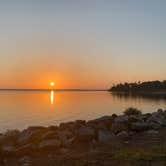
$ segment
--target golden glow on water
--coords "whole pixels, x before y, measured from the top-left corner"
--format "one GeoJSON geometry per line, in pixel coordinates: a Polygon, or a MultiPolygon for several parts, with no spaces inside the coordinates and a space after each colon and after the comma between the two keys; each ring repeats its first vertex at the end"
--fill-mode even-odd
{"type": "Polygon", "coordinates": [[[62,122],[73,121],[80,119],[90,120],[98,118],[104,115],[110,115],[114,113],[118,114],[122,114],[125,108],[131,107],[135,107],[140,109],[144,112],[152,112],[160,108],[166,109],[166,100],[159,100],[139,98],[134,97],[130,98],[120,96],[116,96],[110,93],[106,92],[67,92],[69,91],[63,92],[52,90],[48,91],[24,91],[12,91],[0,92],[0,132],[5,131],[8,129],[14,129],[16,128],[21,130],[26,128],[29,126],[34,126],[43,125],[41,126],[57,125],[62,122]]]}
{"type": "Polygon", "coordinates": [[[54,104],[54,92],[55,91],[51,90],[50,95],[50,103],[53,104],[54,104]]]}

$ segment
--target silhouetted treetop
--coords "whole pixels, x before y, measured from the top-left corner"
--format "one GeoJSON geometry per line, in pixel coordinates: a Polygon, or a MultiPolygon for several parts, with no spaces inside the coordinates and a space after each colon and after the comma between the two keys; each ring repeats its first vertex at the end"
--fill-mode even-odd
{"type": "Polygon", "coordinates": [[[152,81],[133,83],[128,83],[120,84],[122,83],[112,86],[109,90],[109,91],[122,92],[130,92],[145,91],[151,91],[166,90],[166,80],[162,81],[158,81],[158,80],[156,81],[152,81]]]}

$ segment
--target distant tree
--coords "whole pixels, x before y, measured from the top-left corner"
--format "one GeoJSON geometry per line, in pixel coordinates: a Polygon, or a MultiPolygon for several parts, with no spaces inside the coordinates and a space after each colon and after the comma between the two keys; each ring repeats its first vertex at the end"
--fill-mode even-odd
{"type": "Polygon", "coordinates": [[[161,82],[157,80],[156,81],[152,81],[142,82],[141,84],[140,80],[137,84],[137,82],[133,83],[126,83],[122,84],[122,83],[115,85],[113,85],[110,89],[110,91],[125,92],[130,92],[145,91],[153,91],[162,90],[166,90],[166,80],[165,80],[161,82]]]}

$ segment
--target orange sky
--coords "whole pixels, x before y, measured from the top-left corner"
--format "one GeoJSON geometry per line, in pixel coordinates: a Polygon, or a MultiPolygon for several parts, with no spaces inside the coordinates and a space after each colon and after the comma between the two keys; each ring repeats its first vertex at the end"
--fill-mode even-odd
{"type": "Polygon", "coordinates": [[[166,43],[166,37],[165,32],[166,26],[165,22],[166,14],[166,5],[165,1],[159,0],[146,1],[142,0],[136,2],[131,0],[124,2],[123,0],[117,1],[95,1],[96,3],[87,0],[83,1],[73,0],[71,4],[69,1],[53,1],[49,2],[45,1],[39,2],[40,1],[5,2],[0,2],[0,18],[1,22],[0,31],[0,88],[49,88],[50,81],[54,81],[56,89],[71,88],[93,88],[106,89],[110,87],[113,83],[152,80],[164,80],[166,73],[166,67],[165,63],[166,59],[166,51],[165,47],[166,43]]]}

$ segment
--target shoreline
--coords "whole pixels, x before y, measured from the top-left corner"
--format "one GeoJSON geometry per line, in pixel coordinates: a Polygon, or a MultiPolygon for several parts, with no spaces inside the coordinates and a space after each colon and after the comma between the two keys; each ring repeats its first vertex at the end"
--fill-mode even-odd
{"type": "Polygon", "coordinates": [[[15,130],[9,130],[0,135],[0,163],[13,166],[13,160],[18,166],[20,162],[24,163],[29,163],[29,165],[36,165],[37,160],[41,160],[40,165],[48,165],[51,163],[57,165],[63,165],[66,160],[68,161],[67,166],[76,165],[82,160],[83,165],[99,165],[106,165],[112,163],[116,163],[113,165],[125,165],[125,161],[128,165],[131,162],[142,162],[142,158],[144,158],[145,165],[147,161],[158,162],[158,158],[166,159],[166,142],[162,140],[166,140],[166,110],[159,109],[157,112],[142,114],[136,109],[130,108],[129,111],[121,115],[112,114],[111,116],[104,116],[100,118],[88,121],[82,120],[78,120],[70,122],[62,123],[58,126],[51,126],[47,127],[41,126],[37,126],[29,127],[21,131],[15,130]],[[153,151],[156,146],[159,152],[153,151]],[[103,159],[98,160],[101,156],[103,159]],[[119,163],[120,160],[123,163],[119,163]]]}

